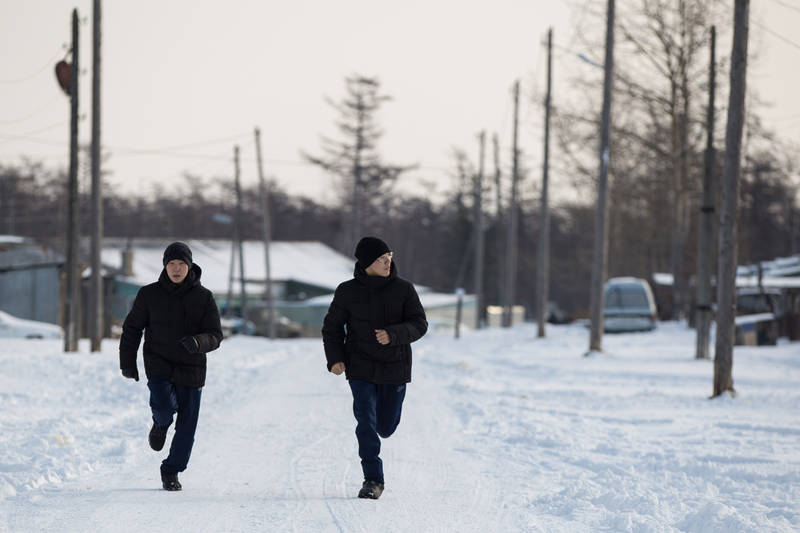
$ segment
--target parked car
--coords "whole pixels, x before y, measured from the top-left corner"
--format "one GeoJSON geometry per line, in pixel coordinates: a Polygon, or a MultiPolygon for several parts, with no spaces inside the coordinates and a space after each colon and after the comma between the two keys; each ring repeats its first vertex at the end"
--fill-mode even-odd
{"type": "Polygon", "coordinates": [[[604,331],[612,332],[652,331],[656,326],[656,307],[652,291],[648,282],[644,279],[631,277],[610,278],[605,284],[604,323],[604,331]]]}
{"type": "Polygon", "coordinates": [[[775,345],[779,337],[789,334],[781,327],[784,323],[784,317],[786,313],[784,296],[779,289],[749,287],[737,289],[736,311],[737,335],[737,344],[775,345]],[[749,330],[755,337],[749,341],[746,334],[749,330]]]}
{"type": "Polygon", "coordinates": [[[226,338],[232,335],[255,335],[255,325],[250,321],[245,322],[241,317],[232,317],[228,318],[222,317],[220,320],[223,337],[226,338]]]}
{"type": "Polygon", "coordinates": [[[33,339],[59,339],[63,337],[63,332],[62,328],[56,325],[44,322],[30,320],[18,318],[0,310],[0,337],[15,337],[33,339]]]}

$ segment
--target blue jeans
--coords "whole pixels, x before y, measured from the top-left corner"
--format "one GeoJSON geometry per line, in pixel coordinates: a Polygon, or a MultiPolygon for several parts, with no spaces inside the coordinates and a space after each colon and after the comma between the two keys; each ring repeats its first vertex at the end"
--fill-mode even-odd
{"type": "Polygon", "coordinates": [[[165,474],[175,474],[186,469],[191,453],[198,420],[202,388],[172,384],[169,378],[154,376],[148,380],[148,387],[150,391],[150,405],[154,422],[157,426],[168,427],[173,423],[173,416],[177,413],[175,428],[175,433],[172,440],[168,457],[162,462],[161,472],[165,474]]]}
{"type": "Polygon", "coordinates": [[[360,380],[348,380],[353,396],[353,410],[357,423],[356,430],[363,473],[365,479],[384,483],[382,462],[379,457],[380,449],[380,438],[387,438],[393,434],[400,421],[403,402],[406,390],[406,385],[376,384],[360,380]]]}

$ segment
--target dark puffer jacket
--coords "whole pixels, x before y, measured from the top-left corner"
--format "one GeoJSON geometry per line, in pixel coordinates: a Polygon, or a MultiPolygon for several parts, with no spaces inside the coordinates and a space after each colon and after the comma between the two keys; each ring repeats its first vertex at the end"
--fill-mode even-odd
{"type": "Polygon", "coordinates": [[[120,345],[120,369],[136,368],[136,358],[143,331],[145,338],[143,350],[144,365],[147,377],[159,376],[169,378],[173,383],[196,387],[204,387],[206,374],[206,353],[218,348],[223,338],[218,308],[211,292],[200,284],[201,268],[194,263],[182,284],[174,284],[163,269],[157,282],[145,286],[140,289],[124,322],[120,345]],[[185,336],[192,336],[196,339],[199,353],[190,353],[180,342],[185,336]]]}
{"type": "Polygon", "coordinates": [[[410,344],[423,336],[427,330],[426,316],[413,284],[399,277],[394,262],[388,277],[369,276],[357,262],[353,279],[339,285],[324,321],[322,332],[328,369],[338,362],[345,362],[347,379],[356,379],[381,384],[401,384],[411,382],[412,353],[410,344]],[[387,345],[382,345],[377,341],[375,332],[378,328],[388,331],[391,342],[387,345]]]}

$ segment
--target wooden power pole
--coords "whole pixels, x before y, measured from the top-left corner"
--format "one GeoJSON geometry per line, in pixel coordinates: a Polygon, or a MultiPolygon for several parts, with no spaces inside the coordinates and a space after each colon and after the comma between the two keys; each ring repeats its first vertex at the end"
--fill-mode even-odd
{"type": "Polygon", "coordinates": [[[547,56],[547,85],[545,101],[545,123],[542,184],[540,208],[540,236],[538,250],[536,306],[536,314],[538,326],[538,337],[545,337],[545,326],[547,319],[549,284],[550,220],[548,200],[549,172],[549,144],[551,101],[552,57],[552,27],[548,31],[547,45],[548,49],[547,56]]]}
{"type": "Polygon", "coordinates": [[[247,300],[245,276],[244,265],[243,242],[244,238],[243,225],[242,195],[240,181],[240,168],[239,147],[237,144],[234,148],[235,180],[236,206],[236,219],[235,223],[236,227],[237,240],[239,260],[240,288],[241,299],[240,304],[240,315],[243,320],[243,325],[244,331],[246,331],[247,315],[247,300]]]}
{"type": "Polygon", "coordinates": [[[264,245],[265,261],[265,295],[267,307],[268,338],[275,339],[275,329],[274,302],[272,292],[270,260],[271,232],[271,223],[269,207],[269,192],[266,185],[263,173],[263,167],[260,134],[260,130],[255,127],[255,137],[260,190],[260,197],[262,212],[262,229],[264,245]]]}
{"type": "Polygon", "coordinates": [[[228,278],[228,284],[227,303],[224,315],[225,318],[231,318],[233,315],[232,307],[234,288],[234,277],[238,236],[237,224],[234,221],[233,228],[233,239],[231,243],[231,248],[228,278]]]}
{"type": "Polygon", "coordinates": [[[709,94],[707,114],[707,144],[705,155],[698,241],[697,262],[696,309],[696,359],[709,359],[709,335],[712,311],[711,292],[711,274],[714,255],[713,236],[715,209],[715,191],[713,183],[715,152],[713,143],[714,137],[715,107],[715,46],[716,36],[715,27],[712,25],[710,37],[709,94]]]}
{"type": "Polygon", "coordinates": [[[748,36],[749,0],[735,0],[734,15],[734,28],[730,74],[730,84],[723,173],[721,216],[719,240],[719,259],[717,281],[717,322],[714,366],[713,397],[717,397],[728,391],[735,393],[732,376],[736,297],[735,290],[737,259],[737,219],[742,131],[744,122],[748,36]]]}
{"type": "Polygon", "coordinates": [[[485,300],[483,290],[484,258],[484,238],[483,215],[483,207],[482,203],[483,191],[485,140],[485,130],[479,134],[479,169],[474,182],[474,202],[473,200],[475,233],[476,238],[475,255],[474,284],[476,312],[475,329],[481,329],[484,324],[484,316],[485,300]]]}
{"type": "Polygon", "coordinates": [[[518,159],[518,127],[519,105],[519,81],[517,80],[514,85],[513,91],[514,97],[514,106],[512,160],[512,180],[508,211],[508,228],[506,258],[505,295],[504,304],[503,327],[511,327],[513,318],[513,309],[516,287],[516,266],[517,258],[518,218],[517,192],[519,176],[518,159]]]}
{"type": "Polygon", "coordinates": [[[89,308],[91,324],[90,331],[92,352],[100,352],[104,329],[104,301],[101,256],[103,232],[103,214],[101,170],[101,99],[101,0],[93,0],[93,57],[92,80],[92,131],[91,154],[91,191],[92,213],[91,254],[91,292],[89,308]]]}
{"type": "Polygon", "coordinates": [[[604,287],[607,265],[607,242],[608,238],[606,194],[608,170],[610,159],[610,130],[613,77],[614,17],[614,0],[608,0],[607,15],[607,28],[604,72],[603,99],[600,138],[600,166],[597,193],[597,201],[595,218],[594,248],[591,279],[590,309],[591,317],[591,325],[589,353],[602,350],[604,287]]]}
{"type": "Polygon", "coordinates": [[[75,352],[78,348],[78,326],[80,314],[79,299],[80,295],[79,258],[79,216],[78,193],[78,149],[79,73],[79,25],[78,12],[75,8],[72,13],[72,58],[69,88],[71,107],[70,136],[70,158],[67,196],[68,200],[67,219],[66,265],[65,318],[64,322],[65,336],[64,352],[75,352]]]}
{"type": "Polygon", "coordinates": [[[498,134],[494,132],[493,137],[493,150],[494,174],[496,198],[496,226],[497,230],[495,239],[496,243],[497,277],[497,304],[502,305],[504,294],[503,242],[503,240],[500,236],[503,225],[502,196],[500,158],[500,154],[498,134]]]}

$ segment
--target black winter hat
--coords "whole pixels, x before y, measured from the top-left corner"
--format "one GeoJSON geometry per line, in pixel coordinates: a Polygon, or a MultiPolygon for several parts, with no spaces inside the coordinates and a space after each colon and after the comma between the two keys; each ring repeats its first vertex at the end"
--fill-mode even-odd
{"type": "Polygon", "coordinates": [[[355,250],[355,256],[358,260],[358,263],[364,268],[368,267],[377,259],[381,256],[391,251],[391,250],[385,242],[378,238],[369,236],[361,239],[358,243],[355,250]]]}
{"type": "Polygon", "coordinates": [[[166,266],[172,260],[180,260],[186,263],[190,268],[192,265],[192,253],[189,247],[185,243],[179,242],[173,242],[165,249],[163,257],[163,266],[166,266]]]}

